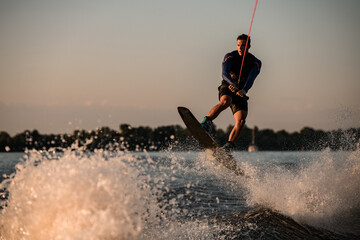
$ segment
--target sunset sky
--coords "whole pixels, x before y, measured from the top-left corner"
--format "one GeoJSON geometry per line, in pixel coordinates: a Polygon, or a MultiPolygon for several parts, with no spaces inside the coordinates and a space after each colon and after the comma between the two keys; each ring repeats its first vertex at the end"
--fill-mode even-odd
{"type": "MultiPolygon", "coordinates": [[[[236,49],[236,38],[239,34],[248,32],[255,1],[227,0],[154,0],[150,1],[104,0],[65,0],[61,1],[43,0],[0,0],[0,131],[5,131],[12,135],[23,131],[37,129],[41,133],[64,133],[79,129],[92,130],[102,126],[108,126],[116,130],[121,123],[153,127],[178,124],[184,126],[176,110],[177,106],[188,106],[199,120],[218,102],[217,88],[221,81],[221,63],[225,54],[236,49]]],[[[356,0],[259,0],[251,33],[252,45],[250,51],[263,62],[262,70],[249,92],[249,115],[247,121],[247,127],[270,128],[276,130],[298,131],[307,126],[317,129],[329,130],[341,128],[360,127],[360,1],[356,0]]],[[[233,122],[231,111],[227,110],[214,123],[223,129],[233,122]]]]}

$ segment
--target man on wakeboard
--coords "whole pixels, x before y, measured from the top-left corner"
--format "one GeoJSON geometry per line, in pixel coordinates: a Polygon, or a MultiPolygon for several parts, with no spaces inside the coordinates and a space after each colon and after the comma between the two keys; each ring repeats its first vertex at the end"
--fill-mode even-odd
{"type": "Polygon", "coordinates": [[[262,62],[249,52],[248,51],[251,45],[250,37],[245,34],[237,36],[237,50],[231,52],[226,54],[222,63],[222,77],[223,79],[221,84],[218,88],[219,94],[219,103],[213,107],[205,117],[201,123],[204,129],[210,133],[214,132],[214,126],[212,121],[224,110],[230,106],[234,116],[235,124],[229,136],[228,141],[223,147],[226,151],[232,151],[235,147],[235,143],[239,136],[244,126],[248,111],[248,98],[246,95],[253,84],[255,79],[260,72],[262,62]],[[244,55],[245,56],[242,68],[241,67],[244,55]],[[248,44],[246,49],[246,42],[248,38],[248,44]]]}

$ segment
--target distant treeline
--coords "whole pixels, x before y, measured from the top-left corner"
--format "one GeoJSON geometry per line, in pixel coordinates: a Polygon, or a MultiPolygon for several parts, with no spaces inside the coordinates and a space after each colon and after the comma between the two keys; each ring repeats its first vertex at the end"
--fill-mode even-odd
{"type": "MultiPolygon", "coordinates": [[[[191,136],[187,129],[179,125],[163,126],[155,128],[145,127],[132,127],[128,124],[121,124],[118,131],[105,127],[100,128],[92,131],[80,130],[76,130],[71,134],[41,134],[36,130],[31,131],[27,130],[12,137],[4,131],[0,131],[0,152],[22,152],[26,149],[47,150],[61,151],[70,148],[80,148],[86,151],[93,151],[97,149],[111,150],[148,151],[156,151],[169,149],[179,151],[195,150],[200,149],[198,144],[191,136]]],[[[292,151],[305,150],[316,151],[328,148],[332,150],[355,150],[358,146],[360,135],[360,128],[351,128],[347,130],[339,130],[329,131],[315,130],[309,127],[305,127],[299,132],[289,133],[284,130],[276,132],[270,129],[259,130],[256,126],[254,130],[255,142],[259,150],[266,151],[292,151]]],[[[240,138],[236,144],[238,150],[247,150],[252,138],[252,130],[245,126],[240,138]]],[[[225,131],[221,129],[216,129],[215,139],[219,145],[224,145],[233,126],[229,126],[225,131]]]]}

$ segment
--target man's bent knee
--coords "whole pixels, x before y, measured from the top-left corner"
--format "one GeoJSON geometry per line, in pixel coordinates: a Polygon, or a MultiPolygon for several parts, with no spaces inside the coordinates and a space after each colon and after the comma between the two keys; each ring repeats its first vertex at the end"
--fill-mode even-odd
{"type": "Polygon", "coordinates": [[[231,97],[224,95],[220,98],[220,104],[225,107],[227,107],[231,105],[232,101],[231,97]]]}
{"type": "Polygon", "coordinates": [[[245,111],[239,110],[241,111],[239,111],[234,114],[235,122],[235,126],[240,127],[244,126],[246,121],[247,116],[247,112],[245,111]]]}
{"type": "Polygon", "coordinates": [[[246,120],[244,119],[240,119],[240,120],[235,122],[235,124],[236,126],[241,127],[245,125],[246,120]]]}

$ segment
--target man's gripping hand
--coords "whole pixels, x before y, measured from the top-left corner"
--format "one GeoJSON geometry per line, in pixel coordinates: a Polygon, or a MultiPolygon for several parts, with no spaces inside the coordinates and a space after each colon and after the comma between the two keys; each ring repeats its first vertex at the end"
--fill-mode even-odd
{"type": "Polygon", "coordinates": [[[239,90],[234,83],[233,83],[229,85],[229,89],[234,93],[237,95],[246,99],[249,99],[248,95],[247,97],[246,95],[246,91],[243,89],[239,90]]]}
{"type": "Polygon", "coordinates": [[[246,97],[247,98],[245,90],[242,89],[238,91],[237,90],[236,94],[241,97],[246,97]]]}
{"type": "Polygon", "coordinates": [[[234,93],[238,92],[239,90],[233,82],[232,84],[230,84],[228,88],[234,93]]]}

